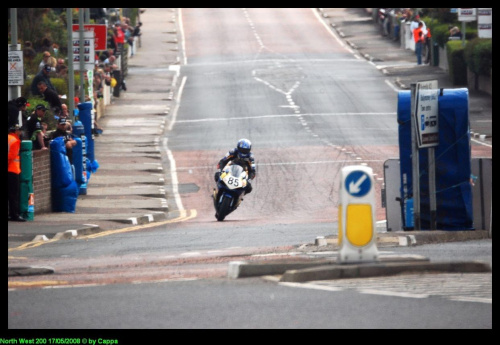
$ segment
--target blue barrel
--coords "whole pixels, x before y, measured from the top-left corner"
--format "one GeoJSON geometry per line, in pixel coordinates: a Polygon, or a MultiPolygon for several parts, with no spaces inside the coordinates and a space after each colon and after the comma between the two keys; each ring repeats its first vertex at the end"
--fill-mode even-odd
{"type": "Polygon", "coordinates": [[[66,149],[63,137],[56,137],[50,144],[51,170],[52,196],[52,210],[55,212],[69,212],[74,213],[76,208],[76,202],[78,195],[78,187],[76,182],[73,177],[73,172],[68,158],[66,154],[66,149]]]}

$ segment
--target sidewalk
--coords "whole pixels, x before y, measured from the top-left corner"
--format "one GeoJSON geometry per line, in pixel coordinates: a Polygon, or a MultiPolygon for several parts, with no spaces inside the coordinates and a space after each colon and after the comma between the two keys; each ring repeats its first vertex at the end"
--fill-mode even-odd
{"type": "MultiPolygon", "coordinates": [[[[75,213],[51,213],[36,215],[34,221],[22,223],[8,222],[8,247],[13,248],[27,242],[76,237],[80,235],[162,221],[179,216],[168,212],[168,193],[165,189],[169,177],[162,168],[162,144],[163,132],[170,110],[176,105],[173,96],[177,82],[176,69],[171,67],[179,64],[179,51],[175,19],[166,22],[165,18],[176,17],[175,9],[148,9],[142,16],[142,45],[129,61],[129,72],[127,78],[127,91],[122,91],[119,98],[114,98],[111,105],[106,108],[103,116],[99,121],[105,133],[95,138],[95,157],[100,167],[90,178],[86,194],[78,197],[75,213]]],[[[407,89],[410,83],[420,80],[437,79],[440,87],[453,88],[446,73],[437,67],[417,65],[413,51],[400,49],[399,44],[383,37],[364,9],[322,9],[325,18],[353,49],[370,61],[397,87],[407,89]]],[[[418,238],[411,231],[380,234],[386,243],[391,242],[395,245],[411,245],[434,242],[469,240],[471,232],[456,232],[452,235],[448,232],[421,232],[418,238]]],[[[470,97],[471,128],[481,134],[491,143],[492,100],[490,96],[471,92],[470,97]]],[[[317,247],[334,245],[335,236],[321,239],[311,239],[317,247]]],[[[474,238],[488,238],[488,233],[477,231],[474,238]]]]}
{"type": "MultiPolygon", "coordinates": [[[[449,89],[467,87],[454,85],[450,82],[449,73],[436,66],[424,65],[417,65],[415,53],[408,49],[402,49],[399,41],[394,41],[381,35],[381,31],[378,25],[373,22],[371,15],[363,8],[320,8],[319,12],[332,29],[350,46],[352,50],[369,61],[387,77],[388,81],[400,89],[409,91],[411,83],[427,80],[437,80],[440,88],[449,89]]],[[[492,145],[492,96],[480,91],[469,90],[469,115],[472,139],[492,145]]]]}
{"type": "Polygon", "coordinates": [[[16,247],[28,241],[45,241],[54,239],[69,238],[107,230],[111,230],[166,220],[177,215],[168,213],[168,196],[165,187],[167,178],[162,166],[162,147],[163,129],[174,100],[172,98],[176,80],[176,71],[169,66],[179,64],[177,42],[176,22],[164,20],[176,15],[175,9],[148,9],[141,15],[142,25],[142,45],[128,61],[127,91],[121,91],[120,96],[112,99],[111,105],[107,106],[98,124],[104,129],[103,134],[94,138],[94,156],[100,167],[91,176],[87,186],[87,195],[78,196],[75,213],[54,213],[35,214],[34,221],[22,222],[8,222],[8,248],[16,247]]]}

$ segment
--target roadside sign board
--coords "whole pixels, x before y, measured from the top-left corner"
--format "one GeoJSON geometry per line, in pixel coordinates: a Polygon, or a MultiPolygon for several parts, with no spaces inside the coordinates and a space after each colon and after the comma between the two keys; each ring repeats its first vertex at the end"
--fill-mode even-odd
{"type": "Polygon", "coordinates": [[[476,8],[458,8],[458,20],[466,22],[467,21],[475,21],[476,19],[476,8]]]}
{"type": "Polygon", "coordinates": [[[478,8],[478,37],[481,38],[492,38],[492,8],[478,8]]]}
{"type": "Polygon", "coordinates": [[[439,133],[438,110],[438,101],[439,91],[436,79],[431,81],[422,81],[417,83],[416,88],[416,94],[414,114],[415,114],[415,122],[417,131],[418,147],[421,148],[438,146],[439,142],[439,133]]]}
{"type": "Polygon", "coordinates": [[[23,52],[19,50],[15,50],[11,51],[8,51],[8,86],[20,86],[24,85],[24,80],[23,57],[23,52]]]}
{"type": "MultiPolygon", "coordinates": [[[[83,56],[86,70],[93,70],[95,66],[95,61],[94,38],[94,32],[90,31],[84,31],[84,48],[83,56]]],[[[80,69],[80,39],[79,32],[72,32],[73,52],[73,67],[75,71],[80,69]]]]}
{"type": "MultiPolygon", "coordinates": [[[[107,49],[107,26],[104,24],[84,24],[84,31],[92,31],[95,33],[94,50],[97,51],[103,51],[107,49]]],[[[73,32],[78,32],[79,30],[79,24],[73,24],[72,28],[73,32]]]]}
{"type": "Polygon", "coordinates": [[[360,170],[355,170],[350,172],[345,179],[345,188],[348,194],[355,197],[361,197],[366,195],[371,189],[371,180],[367,172],[360,170]]]}

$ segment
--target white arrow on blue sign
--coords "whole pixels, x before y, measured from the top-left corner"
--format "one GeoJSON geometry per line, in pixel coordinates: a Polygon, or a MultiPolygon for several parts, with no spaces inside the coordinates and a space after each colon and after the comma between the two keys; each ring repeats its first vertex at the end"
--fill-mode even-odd
{"type": "Polygon", "coordinates": [[[346,177],[345,182],[345,187],[348,193],[352,196],[357,197],[361,197],[366,195],[371,189],[371,180],[368,175],[368,174],[363,171],[356,170],[352,172],[346,177]]]}

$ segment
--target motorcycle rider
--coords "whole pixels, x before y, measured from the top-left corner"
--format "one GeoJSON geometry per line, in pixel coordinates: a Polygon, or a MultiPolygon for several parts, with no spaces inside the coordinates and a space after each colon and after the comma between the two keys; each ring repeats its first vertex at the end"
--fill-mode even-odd
{"type": "Polygon", "coordinates": [[[231,161],[235,164],[241,165],[245,170],[248,174],[247,185],[245,189],[245,194],[250,194],[253,188],[249,180],[255,179],[256,174],[255,162],[253,154],[251,150],[252,143],[247,139],[240,139],[237,143],[236,147],[228,152],[219,162],[217,166],[217,170],[214,177],[215,178],[215,182],[219,182],[219,177],[223,168],[231,161]]]}

